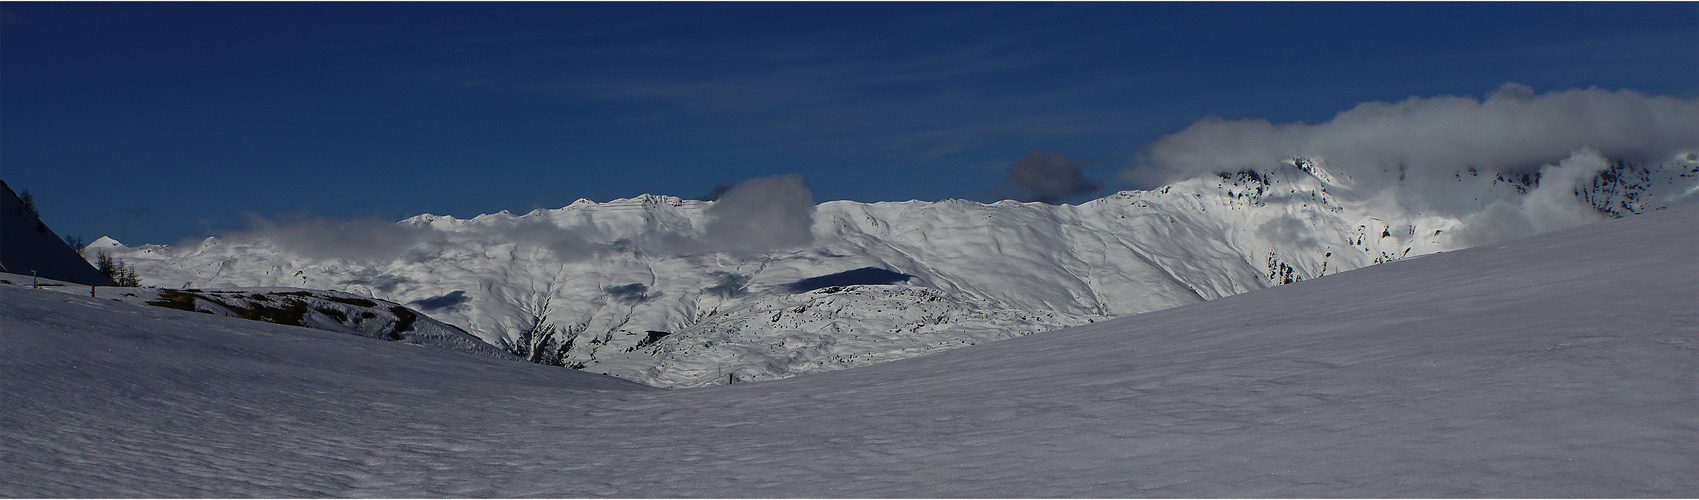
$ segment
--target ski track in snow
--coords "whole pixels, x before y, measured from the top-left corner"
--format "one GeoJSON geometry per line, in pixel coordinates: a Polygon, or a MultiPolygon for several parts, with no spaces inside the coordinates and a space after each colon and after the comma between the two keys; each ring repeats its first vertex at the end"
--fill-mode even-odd
{"type": "Polygon", "coordinates": [[[0,286],[3,323],[0,496],[621,496],[805,497],[1252,496],[1582,497],[1699,496],[1699,224],[1692,206],[1497,245],[1400,261],[1198,304],[877,365],[768,382],[668,391],[571,370],[494,360],[337,334],[0,286]]]}

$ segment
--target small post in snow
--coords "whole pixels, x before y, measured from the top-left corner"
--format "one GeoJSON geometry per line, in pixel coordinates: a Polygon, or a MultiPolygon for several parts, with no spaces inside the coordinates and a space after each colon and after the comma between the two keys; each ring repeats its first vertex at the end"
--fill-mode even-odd
{"type": "Polygon", "coordinates": [[[91,297],[92,298],[97,298],[96,295],[96,285],[91,285],[90,291],[91,297]]]}
{"type": "Polygon", "coordinates": [[[733,373],[728,373],[728,385],[735,383],[735,374],[733,373]]]}
{"type": "Polygon", "coordinates": [[[31,271],[32,275],[32,289],[39,289],[39,283],[37,273],[37,271],[32,269],[31,271]]]}

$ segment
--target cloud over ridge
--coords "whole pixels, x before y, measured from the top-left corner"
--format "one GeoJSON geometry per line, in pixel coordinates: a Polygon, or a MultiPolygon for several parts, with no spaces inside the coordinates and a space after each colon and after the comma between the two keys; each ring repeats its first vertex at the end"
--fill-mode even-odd
{"type": "Polygon", "coordinates": [[[1321,162],[1338,196],[1392,201],[1410,216],[1425,214],[1454,218],[1462,224],[1453,237],[1471,247],[1599,220],[1604,215],[1577,196],[1578,190],[1618,159],[1647,167],[1672,163],[1690,168],[1699,146],[1699,100],[1647,95],[1632,90],[1574,89],[1538,94],[1526,85],[1505,83],[1482,99],[1458,96],[1412,97],[1396,102],[1365,102],[1318,124],[1293,123],[1275,124],[1266,120],[1205,118],[1149,144],[1135,167],[1122,171],[1122,179],[1136,183],[1163,184],[1220,172],[1276,169],[1297,157],[1321,162]]]}
{"type": "Polygon", "coordinates": [[[813,240],[812,227],[815,206],[810,192],[803,184],[801,175],[786,175],[754,178],[741,182],[725,192],[706,210],[709,216],[703,238],[709,249],[739,253],[754,253],[809,245],[813,240]]]}
{"type": "Polygon", "coordinates": [[[1096,160],[1073,161],[1064,154],[1033,150],[1024,155],[1009,167],[1005,185],[1014,187],[1027,193],[1023,200],[1054,203],[1063,199],[1093,193],[1104,187],[1102,183],[1086,177],[1081,167],[1096,160]]]}
{"type": "Polygon", "coordinates": [[[651,225],[636,235],[614,236],[593,225],[564,225],[544,217],[498,217],[448,233],[426,225],[400,224],[373,217],[346,219],[286,215],[274,220],[253,213],[243,214],[250,228],[221,234],[221,239],[248,244],[267,244],[297,255],[321,259],[342,259],[355,261],[422,260],[438,257],[448,248],[468,242],[510,243],[548,251],[557,261],[573,262],[628,249],[679,255],[705,252],[760,253],[806,246],[813,241],[814,200],[798,174],[751,178],[716,192],[717,198],[708,206],[699,231],[651,225]]]}
{"type": "Polygon", "coordinates": [[[1149,146],[1139,166],[1123,172],[1125,180],[1165,183],[1214,172],[1272,168],[1293,157],[1321,158],[1333,170],[1375,187],[1405,176],[1446,176],[1469,167],[1496,172],[1531,172],[1586,148],[1608,158],[1636,161],[1660,161],[1669,157],[1699,150],[1699,101],[1665,96],[1650,96],[1631,90],[1575,89],[1538,94],[1524,84],[1506,83],[1482,99],[1458,96],[1412,97],[1396,102],[1367,102],[1342,112],[1327,122],[1313,125],[1301,123],[1276,124],[1260,119],[1225,120],[1216,116],[1199,120],[1180,132],[1161,137],[1149,146]]]}

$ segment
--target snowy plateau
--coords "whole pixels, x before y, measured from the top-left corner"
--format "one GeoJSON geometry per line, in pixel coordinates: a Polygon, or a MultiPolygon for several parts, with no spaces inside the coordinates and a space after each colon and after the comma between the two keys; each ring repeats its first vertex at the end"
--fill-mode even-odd
{"type": "MultiPolygon", "coordinates": [[[[673,336],[704,328],[742,308],[912,301],[932,292],[960,309],[979,304],[1025,304],[1056,316],[1027,316],[1032,328],[1169,305],[1177,307],[846,370],[753,383],[668,391],[596,374],[318,330],[115,301],[108,297],[0,284],[0,395],[0,497],[254,496],[705,497],[1696,497],[1699,490],[1699,208],[1692,204],[1506,241],[1364,267],[1383,254],[1444,248],[1438,219],[1395,220],[1382,227],[1335,215],[1314,222],[1353,235],[1362,224],[1365,250],[1331,241],[1333,257],[1272,251],[1305,280],[1265,290],[1264,249],[1249,210],[1202,195],[1213,183],[1190,192],[1125,195],[1066,209],[1014,204],[827,204],[819,210],[816,247],[766,261],[612,253],[592,258],[612,268],[595,284],[606,287],[652,272],[651,301],[601,301],[630,311],[632,324],[656,325],[675,314],[696,321],[673,336]],[[1145,204],[1194,202],[1196,211],[1235,217],[1150,220],[1121,227],[1177,237],[1203,232],[1222,241],[1178,256],[1129,243],[1086,239],[1064,227],[1152,217],[1145,204]],[[881,267],[912,275],[907,286],[782,294],[762,290],[840,268],[881,267]],[[985,234],[929,243],[918,214],[934,224],[968,226],[1011,239],[996,266],[961,270],[907,251],[921,249],[991,254],[985,234]],[[743,302],[702,293],[680,301],[681,281],[712,279],[691,266],[750,276],[743,302]],[[992,285],[1070,272],[1078,279],[1018,295],[992,285]],[[1167,291],[1141,303],[1125,288],[1167,291]],[[1026,244],[1064,252],[1048,258],[1022,251],[1026,244]],[[1223,279],[1180,272],[1215,265],[1223,279]]],[[[274,271],[277,281],[363,276],[361,269],[387,270],[399,301],[422,283],[470,283],[506,271],[566,300],[575,288],[521,266],[537,257],[506,246],[481,252],[449,247],[441,259],[350,269],[332,261],[274,271]]],[[[531,214],[621,230],[607,219],[685,224],[697,204],[653,198],[531,214]]],[[[198,254],[237,255],[215,240],[153,270],[218,281],[283,261],[234,262],[203,272],[198,254]]],[[[1353,210],[1326,198],[1280,206],[1267,220],[1353,210]]],[[[467,221],[425,217],[410,221],[452,232],[519,218],[501,215],[467,221]]],[[[518,288],[467,288],[473,305],[489,296],[518,288]]],[[[483,318],[469,306],[450,318],[483,318]]]]}
{"type": "MultiPolygon", "coordinates": [[[[1241,171],[1186,180],[1148,191],[1126,191],[1077,205],[953,200],[867,203],[831,201],[757,225],[799,224],[801,235],[774,249],[740,247],[715,237],[716,226],[739,222],[715,211],[726,199],[710,202],[649,195],[600,203],[587,200],[521,215],[504,212],[464,219],[426,214],[392,224],[317,223],[241,233],[175,245],[126,246],[104,237],[84,250],[87,258],[104,251],[134,266],[148,286],[183,288],[293,287],[336,291],[406,305],[531,361],[607,374],[653,386],[677,388],[759,381],[872,364],[1206,301],[1421,255],[1453,250],[1592,220],[1649,212],[1689,198],[1699,181],[1699,164],[1686,157],[1646,166],[1599,160],[1576,185],[1539,181],[1541,172],[1564,178],[1557,164],[1537,173],[1514,175],[1462,170],[1438,183],[1363,190],[1345,173],[1331,173],[1323,159],[1294,158],[1279,168],[1241,171]],[[1535,201],[1562,198],[1587,213],[1542,223],[1535,201]],[[1485,218],[1505,212],[1521,218],[1503,235],[1483,230],[1485,218]]],[[[1636,249],[1615,250],[1628,259],[1636,249]]]]}

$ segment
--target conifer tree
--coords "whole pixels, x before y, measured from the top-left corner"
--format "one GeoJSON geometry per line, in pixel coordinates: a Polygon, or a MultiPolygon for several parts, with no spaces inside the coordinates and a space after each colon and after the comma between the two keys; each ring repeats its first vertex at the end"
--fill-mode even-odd
{"type": "Polygon", "coordinates": [[[97,257],[96,268],[103,274],[110,278],[120,286],[127,287],[137,287],[141,286],[139,275],[132,267],[126,265],[119,259],[114,258],[105,252],[100,252],[97,257]]]}
{"type": "Polygon", "coordinates": [[[30,213],[39,217],[40,215],[36,208],[33,196],[28,189],[24,189],[19,195],[19,197],[22,202],[24,208],[30,213]]]}

